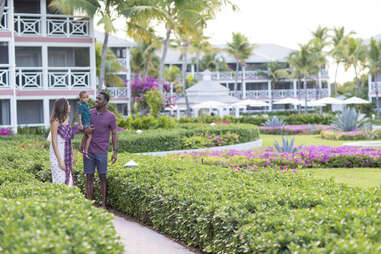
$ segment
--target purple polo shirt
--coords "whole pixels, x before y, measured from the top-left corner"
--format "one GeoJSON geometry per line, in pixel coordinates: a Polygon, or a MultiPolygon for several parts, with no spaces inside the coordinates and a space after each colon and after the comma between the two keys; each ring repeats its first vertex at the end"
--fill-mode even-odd
{"type": "Polygon", "coordinates": [[[116,129],[116,119],[115,115],[111,112],[107,110],[104,111],[100,114],[97,113],[96,109],[91,109],[91,123],[94,127],[93,137],[89,148],[89,152],[97,154],[107,154],[108,152],[110,140],[110,134],[112,130],[116,129]]]}

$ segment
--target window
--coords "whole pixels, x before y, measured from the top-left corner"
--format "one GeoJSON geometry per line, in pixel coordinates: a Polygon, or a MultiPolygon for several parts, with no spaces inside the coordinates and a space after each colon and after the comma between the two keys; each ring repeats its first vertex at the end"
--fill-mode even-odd
{"type": "Polygon", "coordinates": [[[41,67],[42,65],[41,47],[17,47],[15,48],[16,54],[16,66],[19,67],[41,67]]]}
{"type": "Polygon", "coordinates": [[[40,0],[14,0],[14,7],[15,13],[40,13],[41,9],[40,8],[40,0]]]}
{"type": "Polygon", "coordinates": [[[17,121],[19,125],[28,124],[39,124],[43,123],[43,102],[40,100],[20,100],[22,101],[17,101],[17,121]]]}
{"type": "Polygon", "coordinates": [[[0,64],[9,64],[9,58],[8,43],[6,42],[0,42],[0,64]]]}
{"type": "Polygon", "coordinates": [[[73,48],[53,47],[49,47],[48,50],[48,66],[51,67],[89,67],[90,65],[90,52],[89,48],[73,48]]]}
{"type": "Polygon", "coordinates": [[[0,125],[11,125],[10,120],[11,122],[10,115],[10,101],[8,100],[0,100],[0,125]]]}

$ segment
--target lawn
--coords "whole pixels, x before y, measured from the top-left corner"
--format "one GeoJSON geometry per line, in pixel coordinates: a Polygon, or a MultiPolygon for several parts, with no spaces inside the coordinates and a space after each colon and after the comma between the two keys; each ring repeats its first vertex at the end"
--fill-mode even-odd
{"type": "MultiPolygon", "coordinates": [[[[296,146],[305,145],[320,145],[337,146],[341,146],[343,143],[348,142],[353,142],[351,141],[343,141],[329,140],[323,139],[318,135],[286,135],[288,136],[284,136],[289,139],[294,138],[295,138],[295,144],[296,146]]],[[[280,146],[282,141],[282,136],[280,135],[267,135],[261,134],[260,137],[263,141],[263,147],[269,147],[274,146],[274,141],[277,140],[280,142],[280,146]]]]}
{"type": "Polygon", "coordinates": [[[334,169],[306,169],[302,171],[304,175],[305,174],[316,178],[323,179],[334,178],[335,183],[343,183],[353,187],[359,187],[363,188],[381,186],[381,169],[369,168],[336,168],[334,169]]]}

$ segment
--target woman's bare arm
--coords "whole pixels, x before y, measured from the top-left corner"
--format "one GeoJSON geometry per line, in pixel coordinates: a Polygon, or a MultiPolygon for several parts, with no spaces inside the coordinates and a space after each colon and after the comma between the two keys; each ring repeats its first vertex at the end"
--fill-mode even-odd
{"type": "Polygon", "coordinates": [[[63,160],[61,157],[60,153],[59,153],[57,141],[58,132],[59,122],[55,120],[51,124],[51,132],[52,146],[56,157],[60,167],[64,170],[66,169],[61,167],[63,164],[64,166],[63,160]]]}

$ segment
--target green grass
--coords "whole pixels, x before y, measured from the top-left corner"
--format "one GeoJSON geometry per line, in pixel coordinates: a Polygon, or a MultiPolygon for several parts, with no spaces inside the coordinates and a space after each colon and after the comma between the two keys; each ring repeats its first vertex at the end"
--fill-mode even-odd
{"type": "MultiPolygon", "coordinates": [[[[295,144],[296,146],[305,145],[320,145],[337,146],[341,146],[343,143],[348,142],[353,142],[351,141],[343,141],[329,140],[323,139],[318,135],[286,135],[288,136],[284,136],[289,139],[294,138],[295,138],[295,144]]],[[[261,134],[260,137],[263,141],[263,147],[270,147],[274,145],[274,141],[277,140],[281,145],[282,140],[282,136],[280,135],[265,135],[261,134]]]]}
{"type": "Polygon", "coordinates": [[[334,181],[338,183],[343,183],[353,187],[359,187],[364,188],[380,186],[381,184],[381,169],[369,168],[336,168],[334,169],[306,169],[302,171],[298,171],[308,176],[313,177],[320,179],[325,179],[334,178],[334,181]]]}

